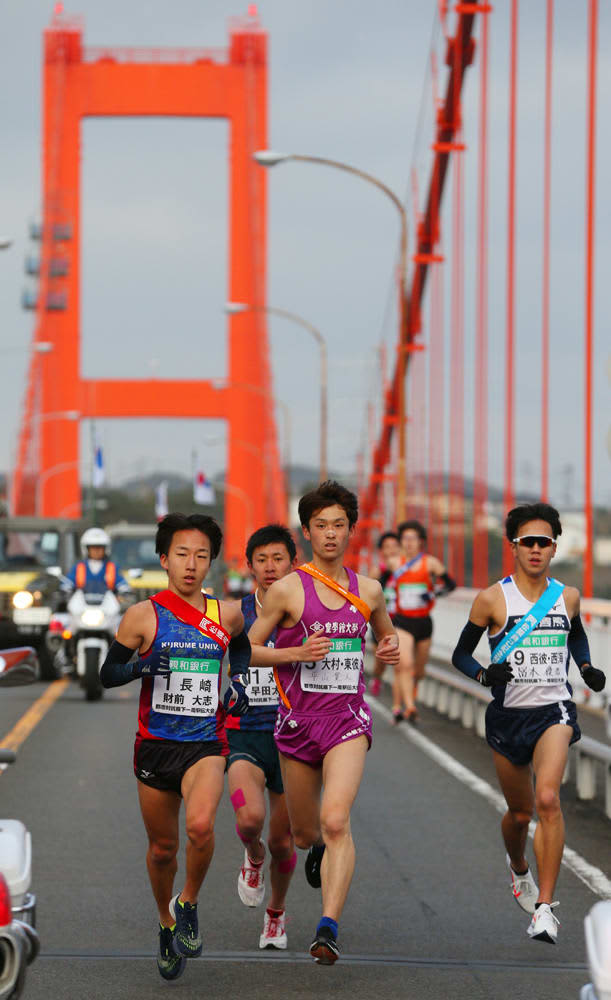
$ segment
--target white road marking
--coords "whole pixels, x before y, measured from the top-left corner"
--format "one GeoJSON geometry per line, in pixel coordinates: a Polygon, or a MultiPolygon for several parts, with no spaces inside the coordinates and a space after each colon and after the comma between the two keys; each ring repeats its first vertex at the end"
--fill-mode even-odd
{"type": "MultiPolygon", "coordinates": [[[[503,814],[507,807],[503,796],[487,782],[479,777],[421,733],[406,724],[396,727],[401,735],[420,749],[441,767],[491,804],[496,811],[503,814]]],[[[598,868],[588,862],[577,852],[565,845],[562,863],[578,877],[594,894],[604,898],[611,898],[611,880],[598,868]]],[[[392,722],[392,713],[374,697],[368,694],[366,700],[373,710],[388,722],[392,722]]],[[[531,822],[529,828],[529,836],[533,838],[536,824],[531,822]]]]}

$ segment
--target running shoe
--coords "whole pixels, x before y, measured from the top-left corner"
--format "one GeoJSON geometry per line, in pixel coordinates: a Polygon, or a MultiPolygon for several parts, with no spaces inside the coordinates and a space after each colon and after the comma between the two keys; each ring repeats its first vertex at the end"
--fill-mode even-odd
{"type": "Polygon", "coordinates": [[[178,893],[170,902],[169,907],[170,913],[176,922],[173,941],[176,952],[186,958],[196,958],[201,954],[203,946],[202,939],[198,927],[197,904],[192,904],[188,902],[180,902],[178,893]]]}
{"type": "Polygon", "coordinates": [[[309,850],[305,862],[305,872],[306,878],[310,886],[317,888],[321,888],[321,878],[320,869],[325,848],[325,843],[321,844],[314,844],[309,850]]]}
{"type": "Polygon", "coordinates": [[[394,709],[392,713],[392,725],[397,725],[405,719],[404,715],[402,710],[398,709],[394,709]]]}
{"type": "Polygon", "coordinates": [[[535,914],[535,904],[538,898],[539,891],[529,867],[525,873],[520,875],[514,872],[508,855],[506,855],[506,861],[509,868],[513,897],[521,908],[530,914],[535,914]]]}
{"type": "Polygon", "coordinates": [[[528,936],[533,939],[555,944],[560,923],[553,913],[552,910],[558,906],[558,901],[550,904],[545,903],[541,903],[535,911],[527,931],[528,936]]]}
{"type": "Polygon", "coordinates": [[[259,946],[260,949],[287,949],[287,938],[285,926],[286,922],[286,916],[285,911],[270,913],[269,909],[265,911],[264,922],[264,927],[263,932],[260,937],[259,946]]]}
{"type": "Polygon", "coordinates": [[[181,976],[184,971],[186,964],[186,959],[176,953],[173,943],[174,933],[174,929],[160,925],[159,928],[159,948],[157,958],[157,962],[158,970],[162,978],[169,981],[177,979],[181,976]]]}
{"type": "Polygon", "coordinates": [[[409,711],[405,713],[404,717],[407,722],[415,725],[419,720],[419,714],[417,709],[415,707],[409,711]]]}
{"type": "Polygon", "coordinates": [[[369,687],[369,691],[374,697],[378,697],[380,693],[381,689],[381,679],[378,677],[374,677],[370,680],[369,687]]]}
{"type": "Polygon", "coordinates": [[[333,965],[340,956],[339,947],[331,929],[325,926],[319,929],[310,947],[310,953],[317,963],[323,965],[333,965]]]}
{"type": "Polygon", "coordinates": [[[250,907],[255,907],[260,905],[263,900],[265,893],[263,866],[263,860],[258,864],[253,863],[249,857],[246,849],[244,855],[244,862],[240,870],[237,883],[239,896],[244,905],[250,907]]]}

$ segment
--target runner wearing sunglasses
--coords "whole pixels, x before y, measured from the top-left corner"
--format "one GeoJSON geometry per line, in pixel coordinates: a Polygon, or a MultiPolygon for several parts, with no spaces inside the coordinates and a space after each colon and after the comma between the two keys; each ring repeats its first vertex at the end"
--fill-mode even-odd
{"type": "Polygon", "coordinates": [[[544,502],[518,506],[507,514],[505,530],[515,558],[514,573],[478,594],[451,661],[458,669],[491,689],[493,698],[486,712],[486,738],[492,749],[497,776],[508,807],[500,824],[507,854],[513,896],[520,907],[533,916],[526,932],[533,939],[555,944],[559,923],[555,915],[553,898],[564,846],[564,826],[559,793],[570,745],[581,737],[567,672],[571,655],[587,685],[597,692],[605,686],[605,674],[591,665],[588,642],[580,617],[580,595],[576,588],[565,586],[547,575],[548,566],[556,551],[556,540],[562,532],[558,511],[544,502]],[[535,810],[538,818],[533,842],[540,887],[535,882],[524,853],[529,824],[535,810]],[[487,628],[492,663],[485,669],[472,655],[487,628]]]}

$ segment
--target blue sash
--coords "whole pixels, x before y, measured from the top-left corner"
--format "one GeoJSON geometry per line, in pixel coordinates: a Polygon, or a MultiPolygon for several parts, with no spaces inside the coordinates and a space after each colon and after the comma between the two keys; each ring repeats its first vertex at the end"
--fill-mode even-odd
{"type": "Polygon", "coordinates": [[[405,564],[399,567],[393,574],[393,578],[396,580],[405,572],[407,571],[416,563],[422,558],[422,554],[418,554],[418,555],[405,564]]]}
{"type": "Polygon", "coordinates": [[[495,649],[490,661],[495,664],[505,661],[512,650],[527,635],[533,630],[552,608],[564,590],[564,584],[552,578],[549,582],[546,590],[529,611],[516,624],[495,649]]]}

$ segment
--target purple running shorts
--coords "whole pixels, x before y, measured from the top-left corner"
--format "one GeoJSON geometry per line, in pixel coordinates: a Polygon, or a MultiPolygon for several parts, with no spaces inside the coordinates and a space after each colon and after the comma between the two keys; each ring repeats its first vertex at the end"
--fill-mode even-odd
{"type": "Polygon", "coordinates": [[[371,711],[363,700],[349,704],[340,712],[326,715],[310,715],[281,709],[277,716],[274,736],[278,751],[285,756],[296,759],[315,767],[321,766],[325,755],[335,746],[365,734],[370,748],[372,743],[372,726],[371,711]]]}

